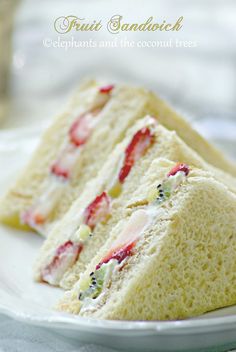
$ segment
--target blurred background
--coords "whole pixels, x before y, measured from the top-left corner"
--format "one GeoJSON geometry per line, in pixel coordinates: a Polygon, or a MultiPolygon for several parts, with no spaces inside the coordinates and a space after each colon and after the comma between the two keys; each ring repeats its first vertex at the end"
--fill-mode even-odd
{"type": "Polygon", "coordinates": [[[0,0],[0,118],[1,138],[10,130],[34,129],[35,135],[39,134],[56,114],[62,110],[81,79],[88,77],[102,78],[112,82],[128,82],[145,86],[153,90],[166,100],[177,110],[190,120],[199,131],[218,145],[230,155],[235,157],[236,137],[236,0],[200,0],[196,1],[178,0],[120,0],[119,2],[111,0],[0,0]],[[175,32],[127,32],[112,34],[108,32],[105,25],[112,16],[118,14],[123,16],[123,22],[136,23],[144,22],[152,15],[155,23],[165,21],[174,23],[180,16],[184,17],[182,30],[175,32]],[[49,42],[58,41],[58,37],[63,41],[78,41],[85,45],[90,40],[97,42],[108,41],[111,45],[123,39],[130,41],[163,42],[172,41],[172,47],[143,47],[121,48],[120,46],[107,48],[79,47],[66,49],[49,46],[49,42]],[[100,19],[105,26],[98,32],[72,32],[60,35],[53,29],[56,17],[74,15],[85,19],[85,23],[100,19]],[[175,40],[188,42],[187,47],[176,47],[175,40]],[[49,47],[44,46],[45,39],[49,47]]]}

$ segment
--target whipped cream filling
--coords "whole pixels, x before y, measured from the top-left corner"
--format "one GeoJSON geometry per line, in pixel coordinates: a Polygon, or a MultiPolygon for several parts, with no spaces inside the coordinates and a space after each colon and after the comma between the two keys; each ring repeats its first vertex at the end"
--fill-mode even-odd
{"type": "MultiPolygon", "coordinates": [[[[154,134],[153,128],[156,126],[157,122],[152,116],[148,116],[144,119],[143,126],[138,129],[131,140],[126,149],[122,154],[117,162],[113,172],[111,176],[111,179],[108,186],[108,194],[113,198],[118,198],[122,190],[122,184],[125,180],[125,179],[129,174],[136,161],[143,155],[151,144],[154,134]],[[133,143],[136,136],[144,128],[149,129],[150,135],[146,137],[146,141],[141,140],[141,143],[138,142],[137,145],[134,145],[135,152],[133,153],[132,160],[133,164],[122,181],[120,179],[120,174],[121,170],[125,167],[126,162],[129,164],[131,160],[125,160],[129,156],[128,149],[131,145],[133,143]]],[[[132,154],[132,149],[131,152],[132,154]]]]}
{"type": "Polygon", "coordinates": [[[97,94],[93,103],[93,109],[95,109],[103,107],[107,104],[110,99],[111,96],[110,93],[106,94],[107,93],[102,93],[100,90],[99,94],[97,94]]]}
{"type": "Polygon", "coordinates": [[[78,158],[79,158],[81,153],[81,149],[79,148],[77,148],[71,145],[70,145],[66,147],[60,155],[57,161],[57,162],[63,170],[68,170],[68,173],[70,173],[76,163],[78,158]]]}
{"type": "Polygon", "coordinates": [[[42,270],[41,275],[42,281],[49,283],[49,284],[57,286],[62,278],[64,274],[64,272],[72,266],[75,262],[79,254],[83,247],[79,244],[68,241],[68,242],[59,247],[53,260],[50,264],[49,264],[42,270]]]}
{"type": "MultiPolygon", "coordinates": [[[[97,109],[102,109],[109,101],[112,95],[112,91],[113,89],[109,92],[102,92],[100,88],[98,91],[96,87],[96,93],[93,98],[93,101],[91,102],[91,106],[90,110],[93,111],[97,109]]],[[[80,107],[74,107],[72,113],[74,117],[75,120],[77,116],[83,113],[80,107]]]]}
{"type": "Polygon", "coordinates": [[[42,187],[44,190],[35,203],[32,207],[21,215],[21,222],[28,225],[32,228],[36,230],[40,233],[42,231],[45,221],[55,208],[59,201],[61,197],[66,183],[62,179],[55,178],[52,174],[48,179],[46,179],[42,187]]]}
{"type": "Polygon", "coordinates": [[[84,209],[77,215],[78,220],[73,216],[68,229],[67,227],[68,238],[67,242],[60,244],[56,251],[54,250],[47,254],[47,259],[50,258],[49,264],[46,265],[44,264],[41,271],[42,272],[41,276],[43,281],[55,284],[59,284],[58,277],[61,279],[62,275],[74,264],[87,241],[92,234],[93,230],[97,223],[104,221],[108,215],[110,211],[110,203],[108,198],[106,192],[101,192],[103,193],[98,196],[84,209]],[[68,251],[68,246],[75,248],[78,246],[78,256],[73,260],[65,261],[64,256],[64,251],[68,251]],[[60,255],[57,255],[59,251],[60,255]]]}
{"type": "Polygon", "coordinates": [[[67,270],[74,265],[79,256],[79,255],[88,239],[91,234],[91,230],[88,225],[81,224],[77,230],[71,238],[66,242],[61,244],[56,250],[54,249],[48,254],[48,258],[51,258],[48,264],[43,266],[41,270],[41,275],[42,281],[46,282],[52,285],[59,285],[60,281],[67,270]],[[70,243],[69,248],[66,244],[70,243]]]}
{"type": "Polygon", "coordinates": [[[125,263],[119,264],[118,260],[114,259],[112,259],[107,263],[103,264],[103,265],[101,269],[97,271],[96,279],[97,287],[90,285],[90,287],[84,292],[85,296],[84,300],[82,296],[80,296],[80,300],[82,300],[83,304],[82,303],[81,313],[88,311],[91,311],[96,310],[97,307],[101,302],[105,294],[105,291],[114,276],[120,269],[124,264],[125,263]],[[91,298],[94,296],[96,298],[91,298]]]}
{"type": "Polygon", "coordinates": [[[133,213],[132,214],[129,219],[123,230],[116,240],[114,242],[110,251],[112,251],[111,252],[125,244],[135,242],[152,222],[155,215],[154,209],[151,206],[150,208],[144,209],[139,209],[133,213]]]}
{"type": "Polygon", "coordinates": [[[183,171],[179,171],[174,175],[169,175],[167,179],[163,181],[163,188],[167,191],[165,192],[169,191],[171,193],[178,188],[181,183],[186,179],[186,175],[183,171]]]}
{"type": "Polygon", "coordinates": [[[151,202],[155,201],[158,203],[162,203],[168,199],[172,194],[181,184],[186,178],[187,177],[185,173],[181,171],[179,171],[174,175],[168,176],[164,179],[162,183],[161,183],[155,188],[151,189],[149,193],[148,194],[148,201],[151,202]]]}

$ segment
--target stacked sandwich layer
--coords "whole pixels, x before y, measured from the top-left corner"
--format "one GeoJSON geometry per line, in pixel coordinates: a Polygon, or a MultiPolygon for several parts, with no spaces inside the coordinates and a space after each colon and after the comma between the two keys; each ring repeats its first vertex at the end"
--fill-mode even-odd
{"type": "Polygon", "coordinates": [[[0,219],[4,224],[28,230],[33,230],[47,236],[36,261],[34,269],[34,277],[36,281],[69,289],[57,305],[58,309],[85,316],[107,319],[149,320],[178,319],[192,316],[211,310],[236,303],[235,273],[236,225],[235,219],[236,205],[236,167],[192,129],[189,124],[176,114],[152,93],[143,89],[124,86],[104,85],[91,80],[80,87],[67,111],[58,117],[42,138],[40,145],[16,184],[10,189],[0,204],[0,219]]]}

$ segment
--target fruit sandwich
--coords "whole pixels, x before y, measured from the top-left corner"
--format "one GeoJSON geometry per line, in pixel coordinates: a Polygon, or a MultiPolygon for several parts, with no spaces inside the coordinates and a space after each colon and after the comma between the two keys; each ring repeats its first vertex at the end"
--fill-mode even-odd
{"type": "Polygon", "coordinates": [[[39,146],[28,165],[16,183],[7,193],[0,205],[0,220],[7,225],[30,230],[31,228],[45,236],[56,220],[60,218],[83,190],[86,182],[96,175],[113,149],[117,142],[121,141],[128,127],[149,110],[149,93],[143,89],[128,87],[124,85],[117,86],[107,85],[102,85],[91,80],[80,87],[67,111],[57,118],[50,128],[46,131],[42,138],[39,146]]]}
{"type": "Polygon", "coordinates": [[[186,163],[174,163],[168,160],[159,158],[153,161],[142,180],[123,205],[124,210],[122,218],[112,230],[107,241],[90,263],[72,290],[67,292],[57,305],[57,309],[87,317],[103,319],[138,320],[167,320],[187,318],[236,303],[235,271],[236,267],[236,223],[235,219],[236,207],[236,196],[222,183],[217,180],[214,173],[195,167],[186,163]]]}
{"type": "Polygon", "coordinates": [[[117,143],[123,139],[125,132],[137,119],[141,118],[146,114],[151,114],[162,124],[170,130],[174,130],[186,143],[209,163],[231,174],[236,176],[236,168],[234,164],[224,158],[224,156],[192,129],[190,125],[151,92],[141,88],[130,87],[125,85],[104,85],[95,81],[88,81],[81,85],[68,109],[55,120],[49,129],[45,132],[37,149],[28,165],[15,184],[10,189],[0,203],[0,221],[14,227],[27,230],[34,230],[44,235],[48,233],[56,221],[60,219],[83,190],[87,181],[96,176],[107,158],[117,143]]]}
{"type": "Polygon", "coordinates": [[[74,203],[62,219],[55,225],[41,249],[35,265],[34,276],[36,280],[69,289],[73,286],[94,256],[109,237],[113,228],[123,217],[124,204],[128,202],[137,188],[143,184],[143,180],[151,165],[153,160],[163,157],[176,162],[186,162],[196,167],[208,170],[229,189],[235,192],[236,188],[236,180],[224,172],[219,170],[205,162],[202,158],[182,141],[175,132],[168,130],[157,122],[153,117],[147,116],[142,119],[138,120],[135,125],[128,130],[126,136],[122,142],[118,144],[102,168],[97,177],[88,183],[83,192],[74,203]]]}

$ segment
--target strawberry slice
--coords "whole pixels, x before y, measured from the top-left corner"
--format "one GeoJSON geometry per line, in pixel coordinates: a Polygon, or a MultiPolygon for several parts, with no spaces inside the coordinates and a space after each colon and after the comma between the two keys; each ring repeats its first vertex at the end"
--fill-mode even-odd
{"type": "Polygon", "coordinates": [[[98,107],[80,115],[72,125],[69,131],[69,135],[71,143],[77,147],[78,147],[85,144],[90,136],[94,126],[94,117],[96,117],[100,112],[102,107],[98,107]]]}
{"type": "Polygon", "coordinates": [[[94,118],[101,110],[99,107],[83,114],[79,116],[76,120],[72,125],[69,131],[70,144],[66,147],[64,149],[56,162],[52,165],[51,169],[51,173],[59,177],[66,179],[69,179],[71,171],[76,161],[78,154],[76,149],[81,146],[85,144],[90,136],[92,131],[94,127],[94,118]]]}
{"type": "Polygon", "coordinates": [[[41,278],[43,282],[46,282],[52,285],[58,285],[62,277],[66,270],[72,266],[76,261],[77,260],[79,255],[83,248],[82,244],[73,243],[73,242],[69,240],[57,248],[55,255],[50,263],[42,270],[41,274],[41,278]]]}
{"type": "Polygon", "coordinates": [[[108,85],[106,86],[100,87],[99,92],[103,94],[108,94],[114,89],[114,85],[110,84],[112,85],[108,85]]]}
{"type": "Polygon", "coordinates": [[[108,263],[110,260],[115,259],[117,260],[119,264],[126,258],[132,255],[133,255],[133,249],[136,243],[135,241],[133,242],[128,244],[121,248],[116,249],[111,252],[96,266],[96,270],[100,269],[100,267],[104,264],[108,263]]]}
{"type": "Polygon", "coordinates": [[[177,163],[170,171],[167,175],[169,178],[169,176],[173,176],[178,172],[184,172],[186,176],[189,174],[190,170],[189,166],[187,164],[181,163],[177,163]]]}
{"type": "Polygon", "coordinates": [[[154,139],[154,136],[149,127],[144,127],[136,133],[133,137],[130,143],[127,147],[125,151],[125,157],[124,162],[119,174],[119,180],[122,184],[123,183],[125,179],[129,174],[133,166],[138,159],[145,153],[149,146],[153,143],[154,139]]]}
{"type": "Polygon", "coordinates": [[[61,152],[57,160],[52,164],[51,169],[51,173],[55,175],[64,179],[68,179],[70,176],[71,172],[79,154],[79,151],[74,145],[70,144],[64,148],[61,152]]]}
{"type": "Polygon", "coordinates": [[[57,176],[60,177],[65,178],[63,179],[67,179],[69,178],[69,174],[70,174],[69,170],[65,168],[63,168],[62,163],[61,165],[60,161],[58,161],[54,163],[51,168],[51,173],[52,173],[57,176]]]}
{"type": "Polygon", "coordinates": [[[95,115],[91,112],[87,112],[79,116],[76,120],[72,125],[69,132],[70,139],[71,143],[78,147],[85,144],[90,136],[91,134],[92,128],[91,123],[94,116],[95,115]]]}
{"type": "Polygon", "coordinates": [[[85,210],[84,213],[84,223],[90,227],[92,231],[97,224],[97,223],[105,221],[110,211],[110,199],[106,192],[103,192],[92,201],[85,210]]]}

